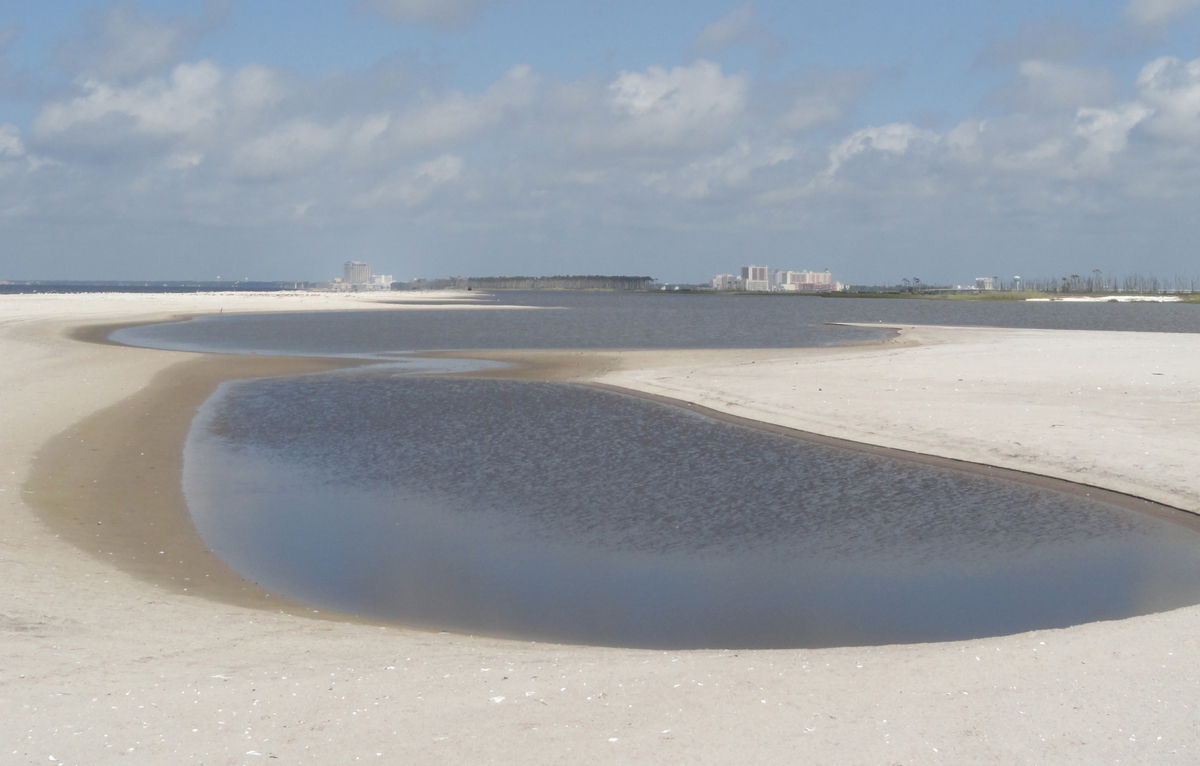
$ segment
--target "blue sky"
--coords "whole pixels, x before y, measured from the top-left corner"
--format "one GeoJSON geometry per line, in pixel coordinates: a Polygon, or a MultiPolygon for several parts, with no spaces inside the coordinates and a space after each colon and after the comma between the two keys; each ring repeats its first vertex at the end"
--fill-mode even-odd
{"type": "Polygon", "coordinates": [[[828,268],[848,282],[964,282],[980,274],[1122,272],[1196,275],[1200,156],[1200,0],[1128,0],[1124,2],[544,2],[533,0],[356,0],[352,2],[17,2],[0,9],[0,278],[208,278],[236,273],[254,279],[314,279],[333,274],[345,258],[365,259],[400,278],[454,274],[633,273],[694,282],[750,261],[791,268],[828,268]]]}

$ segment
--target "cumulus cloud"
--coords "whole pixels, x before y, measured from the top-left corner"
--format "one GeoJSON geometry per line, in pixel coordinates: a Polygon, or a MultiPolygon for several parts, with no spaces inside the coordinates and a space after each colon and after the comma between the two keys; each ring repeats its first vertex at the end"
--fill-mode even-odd
{"type": "Polygon", "coordinates": [[[96,80],[81,83],[82,94],[69,100],[48,104],[33,121],[34,132],[41,140],[86,145],[96,145],[145,137],[162,138],[184,136],[216,118],[222,106],[218,91],[223,79],[221,71],[212,62],[202,61],[195,64],[179,64],[168,78],[150,78],[128,88],[96,80]]]}
{"type": "Polygon", "coordinates": [[[1144,25],[1157,25],[1165,23],[1178,16],[1200,7],[1200,0],[1130,0],[1126,9],[1126,14],[1136,23],[1144,25]]]}
{"type": "Polygon", "coordinates": [[[743,75],[724,75],[719,65],[701,59],[690,66],[678,66],[668,70],[654,65],[643,72],[621,72],[608,87],[612,112],[620,117],[612,138],[618,143],[651,147],[668,147],[683,144],[704,143],[713,138],[726,134],[745,107],[747,81],[743,75]]]}
{"type": "Polygon", "coordinates": [[[276,179],[303,170],[312,168],[342,144],[345,137],[345,130],[339,126],[325,126],[310,120],[296,120],[250,140],[236,150],[232,159],[233,171],[242,177],[260,179],[276,179]]]}
{"type": "Polygon", "coordinates": [[[1200,139],[1200,59],[1186,62],[1173,57],[1162,57],[1146,65],[1138,75],[1137,84],[1140,100],[1156,112],[1148,126],[1149,131],[1159,136],[1183,142],[1194,142],[1200,139]]]}
{"type": "Polygon", "coordinates": [[[867,128],[856,131],[841,141],[829,154],[829,166],[825,175],[834,176],[842,166],[857,155],[875,152],[894,155],[903,155],[916,144],[933,145],[942,137],[930,131],[905,123],[895,123],[876,127],[867,128]]]}
{"type": "Polygon", "coordinates": [[[705,26],[695,37],[691,48],[696,55],[709,56],[739,45],[749,45],[758,50],[760,54],[772,62],[782,54],[784,46],[783,41],[758,23],[753,3],[747,2],[736,8],[727,15],[705,26]]]}
{"type": "Polygon", "coordinates": [[[1126,148],[1130,131],[1152,114],[1152,110],[1140,103],[1130,103],[1116,109],[1080,109],[1077,115],[1075,134],[1086,142],[1086,146],[1075,158],[1075,166],[1082,171],[1093,173],[1108,170],[1113,156],[1121,152],[1126,148]]]}
{"type": "MultiPolygon", "coordinates": [[[[57,164],[41,157],[33,155],[28,152],[19,129],[14,125],[6,123],[0,125],[0,175],[11,176],[16,173],[23,171],[30,173],[36,171],[44,166],[57,164]]],[[[28,207],[28,200],[22,200],[22,207],[28,207]]]]}
{"type": "Polygon", "coordinates": [[[700,200],[746,187],[753,176],[763,170],[775,167],[788,162],[794,158],[796,153],[793,147],[784,143],[758,146],[747,140],[740,140],[729,149],[721,154],[692,161],[670,172],[660,172],[644,176],[643,181],[661,193],[682,199],[700,200]]]}
{"type": "Polygon", "coordinates": [[[413,25],[425,25],[445,30],[461,29],[474,23],[488,7],[493,4],[494,0],[357,0],[353,7],[358,12],[376,14],[392,21],[413,25]]]}
{"type": "Polygon", "coordinates": [[[504,77],[476,97],[453,91],[435,99],[426,99],[420,105],[397,114],[381,127],[379,139],[398,149],[410,150],[462,141],[502,119],[507,112],[529,105],[540,82],[527,65],[519,65],[509,70],[504,77]]]}

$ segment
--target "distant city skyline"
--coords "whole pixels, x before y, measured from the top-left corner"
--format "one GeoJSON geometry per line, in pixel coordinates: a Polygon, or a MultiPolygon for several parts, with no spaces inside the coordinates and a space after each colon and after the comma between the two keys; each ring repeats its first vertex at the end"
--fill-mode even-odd
{"type": "Polygon", "coordinates": [[[801,264],[849,283],[973,284],[979,274],[1051,279],[1091,273],[1198,276],[1200,186],[1200,0],[1016,0],[1010,3],[716,1],[378,0],[294,4],[275,0],[151,0],[132,2],[14,0],[0,9],[0,279],[179,279],[326,280],[350,259],[402,280],[453,275],[651,274],[666,283],[704,283],[738,263],[801,264]]]}

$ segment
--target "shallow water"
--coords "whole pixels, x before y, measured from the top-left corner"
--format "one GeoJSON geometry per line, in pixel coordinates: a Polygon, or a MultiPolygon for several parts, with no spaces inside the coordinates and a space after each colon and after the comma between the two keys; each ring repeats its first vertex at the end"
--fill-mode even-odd
{"type": "Polygon", "coordinates": [[[184,483],[189,507],[205,542],[238,571],[268,588],[317,606],[431,628],[551,641],[646,647],[780,647],[873,644],[982,637],[1152,612],[1200,601],[1200,534],[1180,526],[1098,502],[1010,482],[803,442],[709,419],[675,407],[582,387],[505,381],[413,378],[378,370],[226,384],[203,408],[187,440],[184,483]]]}
{"type": "Polygon", "coordinates": [[[826,325],[831,322],[963,325],[1058,329],[1200,332],[1200,304],[1086,304],[822,298],[817,296],[681,295],[531,291],[498,293],[486,299],[488,303],[537,307],[543,310],[459,310],[325,313],[204,317],[189,321],[132,328],[115,332],[112,339],[132,345],[199,351],[375,356],[406,351],[441,349],[528,348],[783,348],[820,346],[885,337],[885,331],[826,325]]]}

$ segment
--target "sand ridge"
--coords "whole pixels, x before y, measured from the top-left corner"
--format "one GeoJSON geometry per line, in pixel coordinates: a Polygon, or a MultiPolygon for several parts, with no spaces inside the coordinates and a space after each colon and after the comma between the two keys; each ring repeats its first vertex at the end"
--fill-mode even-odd
{"type": "MultiPolygon", "coordinates": [[[[0,595],[0,750],[6,762],[250,763],[271,758],[295,763],[492,761],[506,763],[685,761],[712,763],[945,763],[1076,762],[1193,763],[1200,740],[1195,701],[1200,687],[1200,607],[1119,621],[968,642],[820,650],[656,652],[531,644],[326,621],[215,602],[166,590],[68,544],[32,512],[22,489],[39,449],[77,423],[146,389],[159,374],[195,355],[79,343],[63,335],[73,326],[213,310],[217,302],[202,296],[174,305],[69,296],[38,308],[0,298],[0,385],[6,405],[0,416],[0,557],[7,586],[0,595]]],[[[803,366],[800,357],[761,350],[732,362],[708,355],[704,366],[681,359],[668,372],[645,370],[650,359],[614,364],[604,376],[642,376],[692,399],[744,394],[760,411],[796,404],[777,395],[799,380],[763,374],[760,387],[730,388],[734,368],[763,364],[803,366]]],[[[861,397],[844,396],[839,413],[869,412],[877,396],[866,379],[861,397]]],[[[1183,353],[1161,357],[1177,383],[1194,383],[1183,353]]],[[[1034,373],[1019,398],[1064,395],[1034,373]]],[[[1078,333],[1048,333],[1037,340],[1068,355],[1078,333]]],[[[963,421],[932,417],[930,429],[961,433],[963,421]]],[[[912,387],[910,409],[946,392],[912,387]]],[[[813,383],[837,352],[813,352],[813,383]]],[[[894,350],[863,348],[843,353],[882,360],[894,350]]],[[[961,339],[932,344],[912,350],[959,348],[961,339]]],[[[1194,412],[1195,397],[1182,395],[1177,408],[1194,412]]],[[[1124,473],[1134,482],[1144,467],[1126,463],[1124,473]]],[[[1079,419],[1097,418],[1097,410],[1082,408],[1079,419]]]]}

